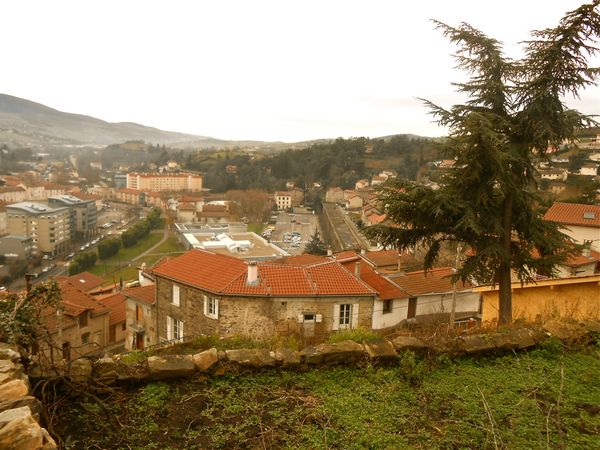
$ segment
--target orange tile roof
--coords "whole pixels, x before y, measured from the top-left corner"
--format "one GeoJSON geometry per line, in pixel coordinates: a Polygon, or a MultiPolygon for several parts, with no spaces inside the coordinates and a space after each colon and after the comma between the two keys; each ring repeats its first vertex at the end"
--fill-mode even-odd
{"type": "Polygon", "coordinates": [[[252,286],[247,283],[247,265],[244,261],[226,255],[216,254],[202,250],[193,250],[164,263],[152,270],[155,275],[161,276],[215,293],[224,295],[265,296],[269,297],[280,296],[343,296],[347,295],[368,296],[376,293],[366,284],[356,278],[337,262],[329,261],[308,265],[290,265],[267,262],[258,264],[258,282],[252,286]]]}
{"type": "Polygon", "coordinates": [[[322,256],[314,255],[306,253],[301,255],[285,257],[272,262],[277,264],[294,265],[302,266],[303,265],[309,265],[328,261],[328,257],[322,256]]]}
{"type": "Polygon", "coordinates": [[[126,297],[120,292],[115,294],[111,294],[102,298],[97,298],[100,303],[110,310],[109,317],[109,325],[113,325],[124,322],[126,319],[126,297]]]}
{"type": "Polygon", "coordinates": [[[181,210],[191,210],[195,211],[196,210],[196,206],[194,204],[187,202],[181,202],[180,204],[179,202],[178,209],[181,210]]]}
{"type": "MultiPolygon", "coordinates": [[[[427,271],[421,271],[411,272],[404,274],[391,274],[386,276],[390,279],[402,289],[412,296],[424,294],[448,292],[453,290],[453,285],[449,277],[454,273],[452,268],[438,268],[427,271]]],[[[470,284],[464,284],[460,281],[457,282],[457,290],[464,290],[470,288],[470,284]]]]}
{"type": "Polygon", "coordinates": [[[570,257],[567,261],[563,264],[570,267],[576,267],[594,263],[600,262],[600,253],[592,250],[588,256],[583,255],[583,254],[570,257]]]}
{"type": "Polygon", "coordinates": [[[104,284],[105,279],[89,272],[82,272],[73,276],[65,277],[58,277],[63,278],[69,281],[83,290],[88,291],[92,290],[104,284]]]}
{"type": "Polygon", "coordinates": [[[383,266],[398,265],[399,253],[397,249],[389,249],[391,250],[369,251],[365,252],[363,258],[374,266],[376,267],[383,266]]]}
{"type": "Polygon", "coordinates": [[[123,290],[123,294],[128,298],[145,303],[151,305],[155,304],[156,298],[156,290],[155,285],[149,285],[145,286],[142,286],[130,288],[123,290]]]}
{"type": "MultiPolygon", "coordinates": [[[[408,298],[409,294],[396,286],[391,282],[373,270],[368,264],[362,263],[360,266],[360,278],[375,290],[378,294],[378,298],[381,300],[408,298]]],[[[342,263],[351,273],[355,273],[356,267],[356,261],[348,261],[342,263]]]]}
{"type": "Polygon", "coordinates": [[[65,314],[74,317],[78,316],[83,312],[87,310],[92,311],[94,315],[101,315],[110,311],[101,303],[92,296],[79,287],[74,284],[67,279],[62,280],[57,280],[61,294],[61,303],[65,314]]]}
{"type": "Polygon", "coordinates": [[[600,228],[600,205],[592,205],[569,203],[562,203],[558,202],[553,204],[551,208],[544,214],[544,219],[549,221],[558,222],[567,225],[576,225],[600,228]],[[583,216],[589,216],[589,219],[583,216]]]}

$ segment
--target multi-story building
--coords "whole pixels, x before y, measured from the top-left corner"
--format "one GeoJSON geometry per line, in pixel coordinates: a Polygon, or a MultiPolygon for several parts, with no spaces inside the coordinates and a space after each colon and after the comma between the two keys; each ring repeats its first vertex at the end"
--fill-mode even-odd
{"type": "Polygon", "coordinates": [[[202,191],[202,185],[203,177],[197,174],[180,172],[178,173],[143,173],[131,172],[127,174],[127,188],[143,191],[152,191],[156,192],[167,191],[186,191],[197,192],[202,191]]]}
{"type": "Polygon", "coordinates": [[[292,196],[290,192],[284,191],[280,191],[275,193],[274,197],[276,205],[278,210],[284,210],[292,207],[292,196]]]}
{"type": "Polygon", "coordinates": [[[70,210],[66,207],[58,207],[54,208],[44,204],[31,202],[22,202],[6,206],[7,216],[7,230],[10,235],[23,236],[30,236],[32,239],[32,253],[37,254],[51,254],[53,255],[63,253],[68,249],[70,238],[70,210]]]}
{"type": "Polygon", "coordinates": [[[72,195],[62,195],[47,198],[49,206],[60,207],[67,207],[70,214],[70,218],[69,222],[71,237],[77,236],[86,239],[96,234],[97,226],[97,211],[95,199],[84,200],[72,195]]]}

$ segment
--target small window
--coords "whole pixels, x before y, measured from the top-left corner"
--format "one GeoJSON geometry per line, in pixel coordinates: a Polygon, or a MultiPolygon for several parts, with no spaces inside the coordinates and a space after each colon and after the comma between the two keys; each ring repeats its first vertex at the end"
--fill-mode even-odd
{"type": "Polygon", "coordinates": [[[122,328],[121,326],[122,331],[126,331],[126,322],[122,322],[122,328]]]}
{"type": "Polygon", "coordinates": [[[215,319],[218,319],[219,303],[217,298],[208,296],[204,296],[204,314],[208,317],[215,319]]]}
{"type": "Polygon", "coordinates": [[[109,342],[115,342],[116,340],[116,325],[111,325],[109,329],[109,342]]]}
{"type": "Polygon", "coordinates": [[[87,311],[84,311],[83,313],[79,315],[79,326],[82,327],[86,327],[88,324],[88,318],[87,311]]]}
{"type": "Polygon", "coordinates": [[[351,309],[352,305],[350,304],[341,304],[340,307],[339,325],[342,326],[349,326],[351,322],[351,309]]]}
{"type": "Polygon", "coordinates": [[[392,312],[393,308],[393,300],[389,299],[390,300],[384,300],[383,303],[383,314],[387,314],[392,312]]]}
{"type": "Polygon", "coordinates": [[[312,314],[304,314],[303,318],[304,322],[314,321],[315,319],[315,315],[311,313],[312,314]]]}
{"type": "Polygon", "coordinates": [[[180,306],[180,287],[177,285],[173,285],[172,294],[172,303],[177,306],[180,306]]]}
{"type": "Polygon", "coordinates": [[[409,297],[408,307],[407,318],[415,318],[416,314],[417,302],[417,297],[411,297],[410,299],[409,297]]]}
{"type": "Polygon", "coordinates": [[[84,333],[83,335],[82,333],[81,340],[82,344],[84,345],[89,343],[90,333],[84,333]]]}

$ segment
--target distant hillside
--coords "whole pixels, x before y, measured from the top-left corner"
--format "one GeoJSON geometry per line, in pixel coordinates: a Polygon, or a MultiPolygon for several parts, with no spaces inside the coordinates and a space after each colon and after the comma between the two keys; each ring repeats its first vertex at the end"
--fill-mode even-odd
{"type": "Polygon", "coordinates": [[[128,122],[112,123],[88,116],[62,112],[38,103],[5,94],[0,94],[0,144],[37,146],[54,145],[104,145],[132,140],[144,140],[151,143],[170,144],[185,141],[193,141],[197,140],[210,141],[211,138],[167,131],[128,122]]]}

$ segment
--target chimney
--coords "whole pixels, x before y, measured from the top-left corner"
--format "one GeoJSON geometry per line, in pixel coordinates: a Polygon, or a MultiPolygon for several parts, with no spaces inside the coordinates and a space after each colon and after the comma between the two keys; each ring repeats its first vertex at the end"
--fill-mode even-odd
{"type": "Polygon", "coordinates": [[[355,266],[355,276],[360,279],[361,278],[360,275],[361,263],[360,261],[356,261],[355,266]]]}
{"type": "Polygon", "coordinates": [[[327,256],[329,257],[333,256],[333,253],[331,248],[329,246],[327,249],[327,256]]]}
{"type": "Polygon", "coordinates": [[[247,283],[249,285],[256,285],[258,282],[258,271],[257,262],[255,261],[250,261],[249,263],[248,261],[247,283]]]}
{"type": "Polygon", "coordinates": [[[31,279],[33,276],[32,274],[28,273],[25,274],[26,285],[25,289],[26,293],[29,293],[31,289],[31,279]]]}
{"type": "Polygon", "coordinates": [[[590,247],[585,247],[582,251],[582,256],[589,257],[590,257],[591,254],[590,247]]]}
{"type": "Polygon", "coordinates": [[[366,254],[366,250],[363,248],[360,249],[360,254],[364,256],[366,254]]]}

